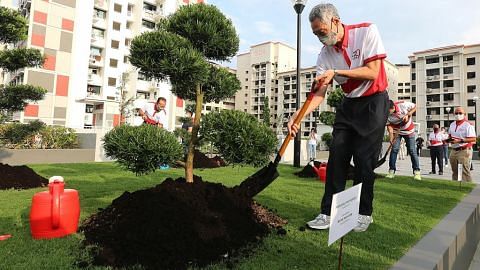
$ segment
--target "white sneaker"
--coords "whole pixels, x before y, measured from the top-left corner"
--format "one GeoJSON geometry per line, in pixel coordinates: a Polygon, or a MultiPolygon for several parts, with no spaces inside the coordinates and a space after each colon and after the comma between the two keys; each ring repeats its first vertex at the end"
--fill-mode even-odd
{"type": "Polygon", "coordinates": [[[444,166],[448,168],[448,164],[444,164],[446,165],[444,166]]]}
{"type": "Polygon", "coordinates": [[[373,223],[373,217],[371,216],[359,215],[358,220],[358,224],[353,230],[356,232],[362,232],[366,231],[371,223],[373,223]]]}
{"type": "Polygon", "coordinates": [[[328,216],[324,214],[319,214],[315,219],[308,222],[307,223],[308,227],[312,228],[313,229],[321,230],[328,229],[330,224],[330,216],[328,216]]]}
{"type": "Polygon", "coordinates": [[[395,175],[395,171],[393,170],[389,170],[388,174],[384,177],[386,178],[391,179],[393,179],[395,175]]]}

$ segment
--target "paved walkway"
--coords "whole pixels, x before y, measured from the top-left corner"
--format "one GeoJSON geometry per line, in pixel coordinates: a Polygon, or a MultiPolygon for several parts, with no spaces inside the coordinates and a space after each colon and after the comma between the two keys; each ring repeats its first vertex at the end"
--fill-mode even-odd
{"type": "MultiPolygon", "coordinates": [[[[430,158],[424,157],[420,157],[419,160],[422,174],[422,178],[431,178],[447,180],[451,180],[452,172],[451,167],[444,167],[444,175],[438,175],[438,166],[437,169],[437,174],[433,175],[428,175],[431,170],[431,162],[430,158]]],[[[396,174],[404,176],[413,175],[410,158],[409,156],[406,156],[405,160],[397,160],[396,166],[397,168],[396,174]]],[[[473,164],[472,179],[474,183],[480,184],[480,161],[474,159],[473,164]]],[[[480,244],[478,244],[476,252],[470,266],[468,270],[480,270],[480,244]]],[[[388,163],[388,156],[387,161],[380,167],[375,170],[376,173],[388,173],[389,168],[388,163]]],[[[328,152],[321,151],[317,153],[317,160],[324,162],[326,162],[328,158],[328,152]]],[[[309,162],[305,160],[300,163],[304,166],[309,162]]]]}

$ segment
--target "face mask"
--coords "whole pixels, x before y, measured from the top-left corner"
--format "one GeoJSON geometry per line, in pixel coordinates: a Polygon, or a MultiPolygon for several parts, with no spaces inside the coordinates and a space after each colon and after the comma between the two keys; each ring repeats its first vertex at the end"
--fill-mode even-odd
{"type": "Polygon", "coordinates": [[[458,121],[464,120],[464,115],[462,114],[457,114],[459,115],[455,115],[455,119],[458,121]]]}
{"type": "Polygon", "coordinates": [[[337,33],[334,33],[332,32],[324,36],[320,36],[318,37],[319,41],[325,45],[326,46],[332,46],[336,44],[337,42],[337,33]]]}

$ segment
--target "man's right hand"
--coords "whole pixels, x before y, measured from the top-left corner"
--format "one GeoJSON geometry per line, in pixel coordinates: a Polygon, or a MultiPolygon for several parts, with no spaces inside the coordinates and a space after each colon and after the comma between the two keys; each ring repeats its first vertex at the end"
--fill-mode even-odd
{"type": "Polygon", "coordinates": [[[293,138],[295,137],[297,132],[298,132],[298,125],[294,124],[293,122],[294,118],[292,117],[290,121],[289,121],[287,125],[288,131],[288,132],[292,137],[293,138]]]}

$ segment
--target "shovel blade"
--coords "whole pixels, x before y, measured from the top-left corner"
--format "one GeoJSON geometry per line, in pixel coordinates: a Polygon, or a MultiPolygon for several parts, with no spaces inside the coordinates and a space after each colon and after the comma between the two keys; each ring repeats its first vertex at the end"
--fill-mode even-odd
{"type": "Polygon", "coordinates": [[[279,174],[277,170],[277,165],[272,162],[270,162],[268,166],[264,167],[260,170],[246,179],[238,186],[234,187],[235,191],[243,194],[249,197],[253,197],[259,193],[263,190],[277,178],[279,174]]]}

